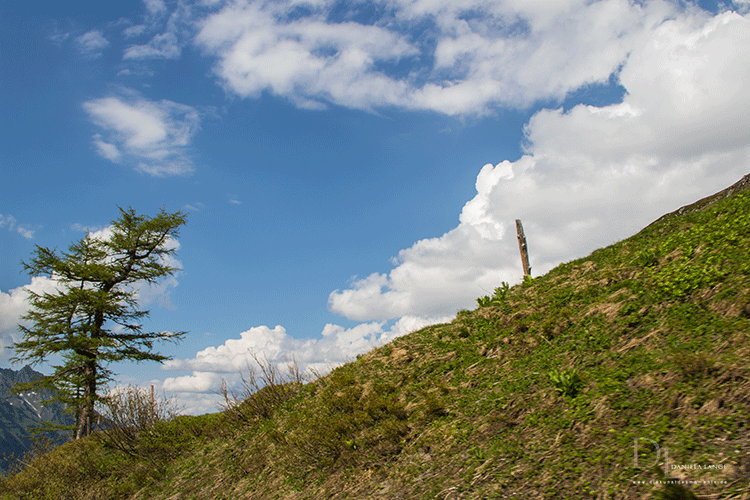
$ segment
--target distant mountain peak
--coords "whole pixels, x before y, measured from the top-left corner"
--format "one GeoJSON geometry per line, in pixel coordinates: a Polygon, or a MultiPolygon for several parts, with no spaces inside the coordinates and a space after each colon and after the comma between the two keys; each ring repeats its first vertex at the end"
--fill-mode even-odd
{"type": "MultiPolygon", "coordinates": [[[[23,383],[31,381],[44,375],[27,365],[17,371],[10,369],[0,368],[0,470],[6,469],[8,464],[6,457],[13,456],[19,458],[31,447],[31,430],[37,427],[44,422],[66,425],[73,424],[73,416],[65,412],[65,406],[57,402],[46,402],[51,395],[45,391],[33,391],[17,394],[12,391],[16,383],[23,383]]],[[[60,438],[66,438],[65,433],[59,433],[60,438]]]]}

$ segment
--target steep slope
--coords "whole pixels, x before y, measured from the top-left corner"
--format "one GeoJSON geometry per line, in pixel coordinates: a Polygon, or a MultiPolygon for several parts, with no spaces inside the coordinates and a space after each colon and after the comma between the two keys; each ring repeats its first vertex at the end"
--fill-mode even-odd
{"type": "Polygon", "coordinates": [[[5,498],[25,498],[31,490],[40,498],[68,498],[127,499],[271,499],[371,498],[386,499],[591,498],[603,499],[664,498],[750,498],[750,342],[750,192],[738,192],[661,219],[634,236],[513,287],[503,284],[474,311],[460,311],[452,323],[428,327],[400,338],[309,384],[271,384],[237,407],[216,415],[178,418],[143,431],[130,456],[108,447],[96,438],[62,446],[0,486],[5,498]]]}
{"type": "MultiPolygon", "coordinates": [[[[10,369],[0,369],[0,471],[6,470],[8,465],[7,457],[21,458],[31,447],[31,430],[37,427],[44,422],[68,425],[73,423],[72,416],[64,412],[64,407],[58,403],[48,403],[44,401],[50,396],[45,393],[26,393],[16,394],[11,391],[15,384],[28,382],[42,375],[27,366],[18,371],[10,369]]],[[[57,434],[53,437],[61,439],[65,437],[57,434]]]]}

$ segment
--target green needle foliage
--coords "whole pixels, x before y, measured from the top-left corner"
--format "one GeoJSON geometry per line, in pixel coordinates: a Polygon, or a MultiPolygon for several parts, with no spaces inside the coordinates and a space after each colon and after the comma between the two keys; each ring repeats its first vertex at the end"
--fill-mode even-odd
{"type": "Polygon", "coordinates": [[[107,239],[90,235],[70,245],[68,251],[58,254],[56,250],[37,246],[30,262],[23,262],[24,269],[32,276],[47,275],[56,283],[56,293],[37,293],[29,291],[31,309],[23,318],[32,324],[28,327],[19,324],[24,339],[15,344],[15,360],[37,364],[54,355],[61,356],[63,361],[50,375],[17,387],[16,391],[28,391],[43,387],[58,394],[58,398],[76,411],[77,427],[75,437],[80,438],[91,434],[94,417],[94,405],[101,397],[97,392],[113,375],[106,365],[120,361],[163,361],[169,357],[153,352],[154,342],[164,340],[178,341],[186,332],[144,332],[141,322],[149,313],[138,308],[136,285],[153,283],[178,271],[166,261],[176,250],[170,244],[187,218],[182,212],[168,213],[163,209],[154,218],[138,215],[132,208],[120,209],[120,217],[113,222],[107,239]]]}

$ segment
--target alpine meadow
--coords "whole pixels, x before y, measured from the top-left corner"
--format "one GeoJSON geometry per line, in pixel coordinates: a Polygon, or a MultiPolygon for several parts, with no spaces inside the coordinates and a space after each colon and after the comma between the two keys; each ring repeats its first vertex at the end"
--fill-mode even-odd
{"type": "MultiPolygon", "coordinates": [[[[564,498],[633,499],[745,498],[749,497],[750,445],[747,428],[750,411],[750,263],[746,253],[750,235],[750,175],[727,190],[660,218],[636,235],[511,287],[503,284],[490,296],[479,298],[476,310],[461,310],[452,322],[430,326],[397,339],[307,383],[292,360],[284,369],[260,359],[261,371],[244,376],[246,393],[237,398],[225,391],[225,411],[201,416],[176,416],[162,411],[159,419],[129,420],[125,451],[121,431],[109,429],[25,460],[29,465],[0,484],[3,499],[292,499],[355,498],[410,499],[564,498]]],[[[126,415],[154,415],[154,400],[130,392],[126,415]]]]}
{"type": "Polygon", "coordinates": [[[0,379],[0,500],[429,499],[750,500],[748,216],[750,173],[750,0],[117,0],[0,2],[0,379]]]}

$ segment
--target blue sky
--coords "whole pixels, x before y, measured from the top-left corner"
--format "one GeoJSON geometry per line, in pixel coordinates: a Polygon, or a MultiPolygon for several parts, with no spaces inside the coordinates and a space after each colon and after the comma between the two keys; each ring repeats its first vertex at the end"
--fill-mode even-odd
{"type": "MultiPolygon", "coordinates": [[[[666,212],[728,186],[747,173],[750,148],[750,25],[748,4],[609,0],[486,1],[394,0],[371,2],[211,0],[197,1],[146,0],[115,2],[3,2],[0,6],[0,290],[0,343],[7,347],[19,338],[16,326],[27,308],[25,288],[49,290],[50,280],[21,274],[20,260],[29,258],[35,245],[63,248],[89,231],[104,231],[121,206],[154,215],[161,206],[191,214],[180,236],[177,258],[182,269],[175,277],[141,293],[141,304],[152,311],[147,329],[190,331],[184,343],[160,347],[175,360],[165,364],[119,364],[117,384],[155,384],[193,413],[216,410],[216,387],[223,377],[232,383],[255,351],[276,362],[293,355],[302,365],[323,371],[420,326],[447,320],[504,281],[518,283],[521,273],[513,222],[524,220],[534,275],[628,236],[666,212]]],[[[9,367],[10,350],[4,350],[0,364],[9,367]]]]}

